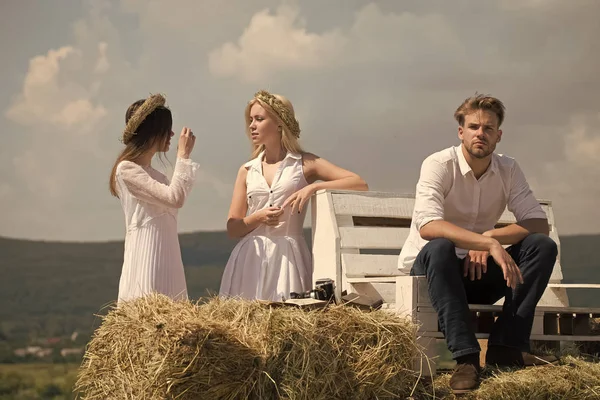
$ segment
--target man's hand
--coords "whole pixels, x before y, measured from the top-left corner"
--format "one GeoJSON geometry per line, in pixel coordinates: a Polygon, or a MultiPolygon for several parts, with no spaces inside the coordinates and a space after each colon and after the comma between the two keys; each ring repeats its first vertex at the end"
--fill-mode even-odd
{"type": "Polygon", "coordinates": [[[501,267],[503,271],[504,277],[507,283],[507,285],[514,289],[516,288],[517,283],[523,283],[523,278],[520,270],[510,255],[506,251],[498,241],[490,248],[490,254],[493,258],[497,265],[501,267]]]}
{"type": "Polygon", "coordinates": [[[464,268],[463,266],[464,277],[468,276],[471,281],[475,279],[480,280],[483,274],[487,272],[487,260],[490,254],[488,251],[470,250],[465,259],[464,260],[464,268]]]}

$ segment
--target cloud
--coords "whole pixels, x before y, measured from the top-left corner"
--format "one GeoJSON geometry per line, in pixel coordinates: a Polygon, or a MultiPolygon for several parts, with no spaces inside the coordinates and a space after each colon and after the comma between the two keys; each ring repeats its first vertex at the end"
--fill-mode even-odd
{"type": "Polygon", "coordinates": [[[35,56],[30,60],[20,93],[16,96],[5,112],[7,119],[22,127],[27,139],[13,146],[13,155],[9,161],[17,179],[5,191],[8,195],[1,199],[10,206],[5,227],[14,232],[33,230],[43,237],[59,237],[63,234],[75,239],[82,231],[73,204],[75,199],[83,195],[87,178],[95,175],[89,171],[105,156],[100,144],[102,129],[110,115],[109,111],[96,96],[104,74],[108,69],[107,43],[99,43],[91,48],[68,45],[49,50],[46,54],[35,56]],[[101,70],[93,70],[92,65],[102,65],[101,70]]]}
{"type": "Polygon", "coordinates": [[[556,3],[556,0],[503,0],[499,2],[500,7],[510,10],[537,9],[546,6],[552,3],[556,3]]]}
{"type": "MultiPolygon", "coordinates": [[[[61,129],[90,132],[99,120],[106,116],[106,109],[100,104],[94,104],[91,88],[96,86],[85,87],[68,79],[63,79],[67,74],[79,72],[82,68],[81,59],[83,55],[81,50],[70,46],[65,46],[55,50],[49,50],[46,55],[37,56],[31,59],[21,93],[7,110],[5,115],[10,119],[24,126],[41,126],[49,124],[61,129]]],[[[106,49],[106,44],[102,44],[102,48],[106,49]]]]}
{"type": "Polygon", "coordinates": [[[283,5],[278,8],[275,14],[271,14],[267,8],[255,14],[237,44],[228,42],[209,54],[209,69],[216,76],[224,77],[237,76],[244,82],[259,82],[278,71],[313,70],[322,69],[333,63],[346,44],[345,38],[336,30],[326,32],[321,35],[307,32],[305,21],[299,17],[299,8],[283,5]]]}
{"type": "Polygon", "coordinates": [[[75,239],[95,237],[97,219],[111,221],[99,193],[104,192],[110,160],[114,157],[105,145],[107,138],[106,132],[116,132],[109,137],[116,142],[117,132],[113,123],[115,110],[111,108],[112,102],[103,97],[104,85],[113,86],[114,78],[126,70],[111,71],[111,55],[118,55],[118,41],[102,32],[110,32],[110,25],[103,20],[101,9],[91,8],[91,15],[74,23],[71,43],[53,48],[44,53],[31,57],[19,91],[3,113],[7,120],[15,124],[22,132],[12,143],[10,157],[3,161],[3,167],[14,171],[14,178],[8,180],[8,195],[1,199],[2,207],[10,211],[3,218],[4,234],[36,238],[75,239]],[[105,36],[106,41],[97,37],[105,36]]]}
{"type": "Polygon", "coordinates": [[[107,72],[110,67],[107,56],[107,50],[108,44],[105,42],[100,42],[98,45],[99,56],[95,67],[94,72],[101,74],[107,72]]]}
{"type": "Polygon", "coordinates": [[[546,141],[555,140],[562,150],[554,154],[546,154],[541,162],[531,159],[536,150],[544,149],[543,143],[537,143],[529,147],[530,157],[522,160],[528,163],[528,178],[538,198],[550,199],[553,203],[555,216],[560,234],[571,233],[594,233],[599,231],[597,221],[600,221],[600,210],[597,199],[600,198],[600,187],[597,183],[600,176],[600,132],[597,127],[600,120],[600,115],[589,115],[575,114],[566,125],[559,127],[556,136],[541,139],[546,141]]]}
{"type": "Polygon", "coordinates": [[[575,164],[579,166],[596,172],[598,177],[600,177],[600,129],[597,127],[600,126],[600,112],[595,118],[573,117],[569,132],[565,137],[564,145],[567,162],[575,164]]]}
{"type": "MultiPolygon", "coordinates": [[[[182,0],[177,7],[161,0],[108,2],[86,1],[79,19],[74,22],[59,12],[53,17],[31,22],[46,40],[31,38],[30,66],[12,68],[25,76],[16,91],[14,82],[1,88],[15,94],[0,116],[7,127],[16,130],[0,149],[0,171],[6,171],[0,180],[0,205],[4,210],[0,233],[27,237],[94,239],[121,238],[123,223],[118,201],[107,194],[108,173],[122,145],[117,139],[122,129],[125,110],[130,103],[151,93],[163,91],[173,112],[175,133],[184,125],[192,127],[199,137],[193,157],[203,165],[195,187],[179,217],[181,230],[223,229],[237,170],[250,154],[243,128],[243,108],[253,93],[262,87],[284,94],[293,101],[302,129],[302,147],[365,177],[373,190],[413,193],[420,163],[427,155],[457,142],[453,111],[464,98],[478,91],[498,96],[508,106],[501,151],[518,159],[538,196],[553,199],[561,234],[598,231],[589,221],[597,220],[598,185],[582,183],[597,180],[598,114],[597,106],[600,30],[595,17],[600,11],[600,3],[583,0],[570,3],[555,1],[450,2],[428,1],[410,2],[343,0],[319,1],[233,0],[224,8],[219,0],[182,0]],[[52,23],[73,27],[70,36],[51,36],[52,23]]],[[[2,75],[0,85],[16,76],[2,75]]],[[[5,53],[5,59],[12,60],[12,48],[5,53]]],[[[174,162],[175,145],[168,156],[174,162]]]]}
{"type": "Polygon", "coordinates": [[[417,14],[409,12],[396,13],[392,12],[386,13],[375,3],[370,3],[358,11],[353,25],[347,34],[348,39],[353,45],[346,50],[345,59],[340,63],[350,63],[357,62],[373,64],[384,62],[391,62],[412,65],[421,64],[426,60],[434,56],[438,59],[453,54],[455,59],[461,49],[460,42],[455,30],[444,16],[434,13],[417,14]]]}
{"type": "Polygon", "coordinates": [[[461,52],[460,43],[454,31],[443,16],[436,14],[417,15],[413,13],[384,13],[378,5],[371,3],[356,12],[353,24],[348,30],[333,28],[320,34],[307,31],[305,20],[300,17],[298,7],[280,6],[273,14],[267,9],[255,13],[237,43],[227,42],[209,53],[209,69],[214,76],[235,78],[243,82],[257,83],[282,73],[304,72],[308,74],[315,71],[320,72],[355,65],[367,65],[372,66],[384,64],[388,67],[399,64],[415,67],[420,71],[428,68],[422,61],[451,55],[455,56],[461,52]]]}
{"type": "MultiPolygon", "coordinates": [[[[4,111],[3,116],[23,132],[11,139],[10,156],[0,161],[0,168],[15,172],[0,187],[0,207],[8,211],[2,215],[0,235],[68,240],[117,238],[122,236],[123,221],[118,200],[108,194],[108,178],[112,165],[123,145],[118,140],[123,128],[125,110],[130,103],[152,92],[159,92],[162,86],[152,71],[148,72],[144,65],[136,65],[139,55],[132,57],[122,46],[125,37],[111,22],[109,16],[116,11],[110,4],[92,2],[86,10],[87,14],[74,23],[70,43],[31,57],[18,92],[4,111]]],[[[197,182],[204,187],[193,192],[192,197],[198,203],[212,203],[211,207],[193,210],[196,214],[182,223],[184,228],[191,224],[197,227],[198,214],[210,216],[215,206],[222,205],[224,197],[229,197],[231,188],[207,170],[201,170],[197,182]]],[[[162,59],[160,67],[171,64],[169,60],[162,59]]],[[[175,159],[176,146],[173,146],[171,160],[175,159]]],[[[170,166],[164,168],[170,176],[170,166]]]]}

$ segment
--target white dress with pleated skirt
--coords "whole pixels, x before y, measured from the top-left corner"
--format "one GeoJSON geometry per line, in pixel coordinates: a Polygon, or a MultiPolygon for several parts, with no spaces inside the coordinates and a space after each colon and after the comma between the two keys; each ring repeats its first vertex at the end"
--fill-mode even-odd
{"type": "MultiPolygon", "coordinates": [[[[290,298],[290,292],[302,292],[310,289],[312,281],[312,269],[311,256],[303,234],[303,224],[308,204],[306,204],[302,212],[291,214],[291,207],[286,207],[277,226],[260,225],[254,230],[243,237],[233,250],[224,271],[220,289],[220,295],[252,299],[279,301],[290,298]]],[[[302,168],[302,155],[288,152],[275,174],[271,187],[267,184],[262,171],[262,161],[264,153],[244,165],[248,170],[246,181],[247,193],[248,215],[272,206],[281,206],[289,196],[308,185],[302,168]]]]}
{"type": "Polygon", "coordinates": [[[128,301],[152,293],[160,293],[177,300],[187,299],[187,290],[177,230],[177,214],[191,190],[199,165],[188,159],[177,158],[171,183],[165,175],[150,166],[144,167],[129,161],[121,161],[117,167],[116,179],[119,196],[125,216],[126,231],[123,266],[119,284],[118,302],[128,301]]]}

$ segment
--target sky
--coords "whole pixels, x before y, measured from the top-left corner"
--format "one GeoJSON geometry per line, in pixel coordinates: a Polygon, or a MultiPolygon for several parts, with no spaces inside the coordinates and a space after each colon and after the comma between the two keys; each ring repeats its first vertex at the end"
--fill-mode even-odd
{"type": "MultiPolygon", "coordinates": [[[[173,113],[175,133],[189,125],[198,137],[192,158],[202,165],[195,186],[179,216],[179,231],[224,230],[237,169],[250,158],[250,144],[244,132],[244,107],[260,88],[285,95],[293,102],[301,129],[302,148],[363,176],[372,190],[414,194],[421,162],[429,154],[459,143],[453,113],[463,100],[477,92],[496,96],[507,106],[503,138],[496,151],[515,158],[524,171],[536,197],[552,200],[559,234],[600,233],[600,23],[600,2],[595,0],[498,0],[493,2],[432,0],[398,1],[321,0],[283,1],[258,0],[85,0],[5,0],[0,3],[0,120],[2,144],[0,148],[0,236],[41,240],[94,241],[124,239],[124,220],[119,201],[108,192],[108,176],[123,143],[119,142],[128,105],[153,93],[164,93],[173,113]]],[[[176,145],[166,156],[174,164],[176,145]]],[[[168,161],[164,168],[168,175],[173,168],[168,161]]],[[[152,165],[163,168],[157,159],[152,165]]]]}

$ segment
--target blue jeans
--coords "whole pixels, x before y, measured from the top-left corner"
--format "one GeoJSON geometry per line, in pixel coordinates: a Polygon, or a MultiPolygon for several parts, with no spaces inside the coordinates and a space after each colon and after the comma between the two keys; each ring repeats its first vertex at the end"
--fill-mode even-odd
{"type": "Polygon", "coordinates": [[[548,236],[541,234],[531,234],[517,244],[510,246],[507,250],[521,271],[524,281],[513,290],[506,286],[502,270],[490,256],[487,262],[487,271],[480,280],[471,281],[469,277],[463,277],[463,260],[456,256],[454,243],[449,240],[441,238],[428,242],[419,253],[411,270],[410,274],[414,276],[426,276],[431,303],[438,315],[439,327],[445,336],[448,347],[455,359],[468,354],[480,352],[480,348],[470,324],[471,318],[468,304],[493,304],[501,298],[505,298],[502,312],[495,321],[487,345],[500,345],[512,347],[528,352],[530,351],[529,337],[531,333],[536,305],[543,294],[550,278],[557,255],[557,244],[548,236]]]}

